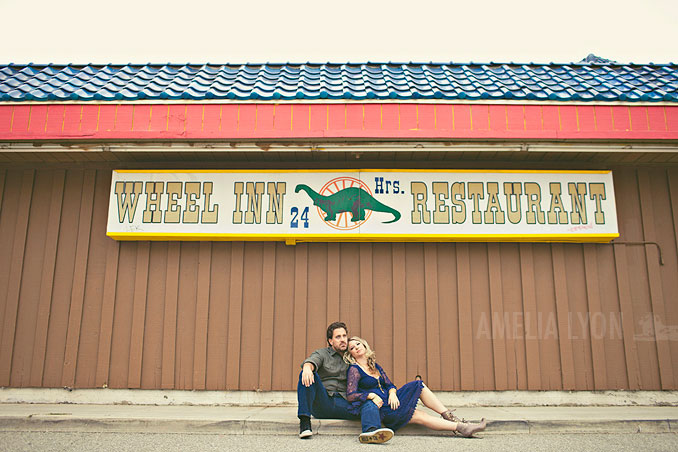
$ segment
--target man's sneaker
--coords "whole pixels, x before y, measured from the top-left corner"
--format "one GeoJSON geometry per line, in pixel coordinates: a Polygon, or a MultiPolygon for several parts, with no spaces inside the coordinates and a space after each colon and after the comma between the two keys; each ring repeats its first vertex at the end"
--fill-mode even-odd
{"type": "Polygon", "coordinates": [[[384,443],[390,440],[394,435],[393,429],[385,428],[380,428],[375,430],[367,432],[361,433],[359,436],[359,442],[366,444],[379,444],[384,443]]]}
{"type": "Polygon", "coordinates": [[[306,416],[301,416],[300,419],[300,429],[299,438],[304,439],[310,438],[312,437],[312,433],[310,417],[306,416]]]}

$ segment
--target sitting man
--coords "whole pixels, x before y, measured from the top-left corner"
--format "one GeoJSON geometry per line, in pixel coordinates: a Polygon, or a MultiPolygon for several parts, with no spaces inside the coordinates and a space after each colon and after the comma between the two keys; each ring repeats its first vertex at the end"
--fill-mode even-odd
{"type": "MultiPolygon", "coordinates": [[[[320,419],[334,418],[338,419],[357,420],[357,417],[348,412],[349,403],[346,399],[347,377],[348,364],[343,360],[343,355],[347,348],[348,338],[346,325],[342,322],[334,322],[327,327],[327,339],[328,347],[316,350],[303,362],[297,390],[298,394],[298,416],[300,420],[300,438],[312,438],[310,415],[320,419]]],[[[393,430],[386,428],[382,428],[379,409],[375,403],[371,402],[363,404],[361,411],[362,432],[359,436],[360,443],[383,443],[393,438],[393,430]]]]}

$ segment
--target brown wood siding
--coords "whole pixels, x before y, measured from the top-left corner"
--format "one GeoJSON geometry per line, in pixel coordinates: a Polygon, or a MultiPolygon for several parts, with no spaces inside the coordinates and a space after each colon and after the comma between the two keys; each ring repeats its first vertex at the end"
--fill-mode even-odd
{"type": "Polygon", "coordinates": [[[380,361],[399,385],[419,374],[436,390],[531,390],[678,389],[678,178],[678,169],[624,168],[614,171],[621,238],[617,241],[651,241],[660,244],[662,264],[657,246],[649,244],[425,243],[314,243],[289,246],[282,243],[234,242],[116,242],[104,236],[111,174],[107,169],[0,170],[0,387],[89,387],[236,390],[294,390],[301,360],[314,349],[323,346],[326,324],[339,318],[350,324],[350,334],[363,336],[376,348],[380,361]]]}

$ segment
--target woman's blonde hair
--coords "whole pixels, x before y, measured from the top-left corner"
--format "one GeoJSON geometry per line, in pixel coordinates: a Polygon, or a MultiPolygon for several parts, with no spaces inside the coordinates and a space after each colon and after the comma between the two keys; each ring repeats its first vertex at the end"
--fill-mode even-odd
{"type": "MultiPolygon", "coordinates": [[[[368,366],[371,371],[374,372],[376,371],[376,353],[372,350],[367,341],[357,336],[352,336],[348,341],[349,345],[351,341],[353,341],[361,343],[365,349],[365,355],[367,359],[368,366]]],[[[356,362],[355,358],[351,355],[349,350],[345,351],[343,359],[349,364],[355,364],[356,362]]]]}

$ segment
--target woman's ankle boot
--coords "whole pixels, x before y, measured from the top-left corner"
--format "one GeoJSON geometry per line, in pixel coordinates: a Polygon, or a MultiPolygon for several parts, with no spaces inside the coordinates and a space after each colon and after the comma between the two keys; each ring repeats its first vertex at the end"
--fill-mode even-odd
{"type": "Polygon", "coordinates": [[[457,423],[457,431],[461,436],[466,437],[472,437],[475,433],[483,431],[486,427],[486,420],[483,418],[480,423],[457,423]]]}

